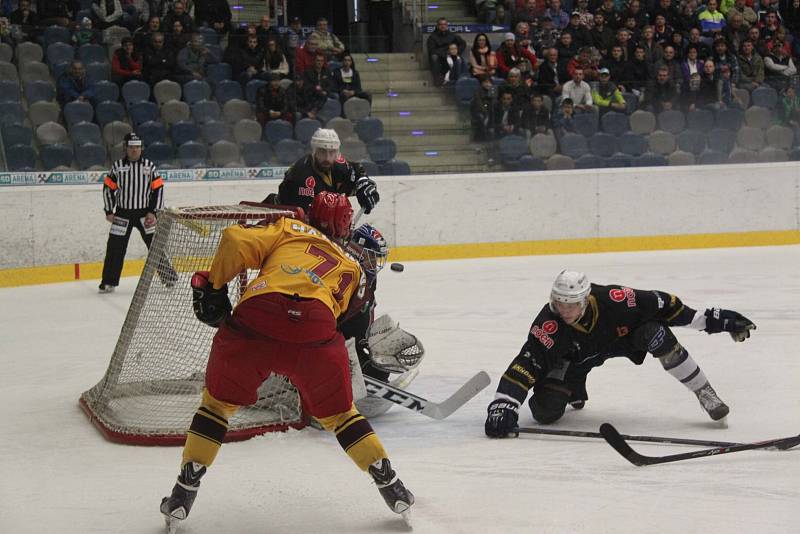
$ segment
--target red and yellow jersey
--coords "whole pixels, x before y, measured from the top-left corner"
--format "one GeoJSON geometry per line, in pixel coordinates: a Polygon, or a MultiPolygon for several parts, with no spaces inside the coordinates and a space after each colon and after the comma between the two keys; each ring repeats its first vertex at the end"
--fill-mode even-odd
{"type": "Polygon", "coordinates": [[[352,297],[365,286],[365,278],[357,261],[318,230],[299,220],[286,217],[265,226],[233,226],[225,229],[211,267],[209,279],[216,289],[230,281],[245,269],[260,269],[259,274],[248,286],[239,302],[260,294],[279,293],[320,300],[327,305],[337,319],[347,309],[352,297]]]}

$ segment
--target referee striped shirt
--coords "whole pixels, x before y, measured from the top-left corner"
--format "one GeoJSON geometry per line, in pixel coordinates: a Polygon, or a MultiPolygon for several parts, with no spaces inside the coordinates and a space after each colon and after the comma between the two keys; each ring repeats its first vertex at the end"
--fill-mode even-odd
{"type": "Polygon", "coordinates": [[[152,161],[143,157],[136,161],[131,161],[126,157],[114,162],[104,179],[103,195],[105,214],[111,214],[118,208],[133,210],[146,209],[152,213],[163,207],[163,180],[152,161]]]}

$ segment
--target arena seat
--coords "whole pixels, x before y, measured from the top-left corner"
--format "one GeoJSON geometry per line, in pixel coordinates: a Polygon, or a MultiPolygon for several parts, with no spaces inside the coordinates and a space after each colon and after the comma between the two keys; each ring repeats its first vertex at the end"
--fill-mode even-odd
{"type": "Polygon", "coordinates": [[[16,172],[21,171],[36,171],[36,166],[37,154],[33,147],[29,145],[18,144],[6,148],[6,159],[8,170],[16,172]]]}
{"type": "Polygon", "coordinates": [[[293,129],[292,124],[287,121],[280,119],[277,120],[273,120],[266,123],[264,128],[263,139],[270,142],[270,143],[274,148],[281,140],[293,138],[293,129]]]}
{"type": "MultiPolygon", "coordinates": [[[[609,133],[602,132],[598,132],[588,139],[588,145],[591,153],[601,157],[608,157],[617,152],[618,150],[618,146],[617,137],[609,133]]],[[[627,117],[621,114],[617,114],[623,116],[627,125],[627,117]]],[[[576,161],[576,168],[578,165],[579,161],[576,161]]]]}
{"type": "Polygon", "coordinates": [[[626,114],[613,111],[609,111],[601,117],[601,127],[602,131],[613,136],[620,136],[630,130],[630,118],[626,114]]]}
{"type": "Polygon", "coordinates": [[[158,106],[154,102],[146,101],[138,101],[130,105],[129,109],[131,124],[135,127],[146,122],[157,121],[160,117],[158,106]]]}
{"type": "Polygon", "coordinates": [[[560,138],[560,153],[565,156],[572,158],[574,160],[589,152],[587,140],[583,135],[571,133],[567,133],[560,138]]]}
{"type": "Polygon", "coordinates": [[[98,168],[99,171],[107,168],[107,156],[105,148],[101,145],[88,143],[80,146],[76,148],[75,157],[79,167],[83,170],[88,170],[94,168],[98,168]]]}
{"type": "Polygon", "coordinates": [[[701,154],[706,147],[706,134],[702,132],[690,129],[681,132],[678,134],[676,139],[678,148],[682,151],[697,155],[701,154]]]}
{"type": "Polygon", "coordinates": [[[259,167],[271,165],[270,161],[274,156],[271,146],[265,141],[257,141],[253,142],[246,142],[242,144],[241,153],[244,164],[249,167],[259,167]]]}
{"type": "Polygon", "coordinates": [[[174,145],[179,147],[188,142],[195,142],[199,140],[200,136],[200,129],[198,125],[191,121],[179,121],[171,125],[170,130],[170,136],[174,145]]]}
{"type": "Polygon", "coordinates": [[[352,121],[360,120],[369,116],[371,111],[371,106],[368,100],[357,97],[352,97],[345,101],[343,108],[344,114],[346,118],[352,121]]]}
{"type": "Polygon", "coordinates": [[[676,135],[686,128],[686,122],[684,114],[681,111],[673,109],[674,110],[665,110],[658,114],[658,126],[660,130],[676,135]]]}
{"type": "Polygon", "coordinates": [[[298,159],[307,153],[306,147],[298,141],[290,138],[284,138],[274,145],[275,152],[278,163],[282,165],[291,165],[298,159]]]}
{"type": "Polygon", "coordinates": [[[106,101],[119,101],[120,92],[119,87],[114,83],[106,80],[102,80],[95,83],[93,87],[95,94],[94,101],[98,103],[106,101]]]}
{"type": "Polygon", "coordinates": [[[41,155],[40,153],[43,170],[50,171],[59,167],[66,168],[71,167],[73,159],[73,150],[68,144],[51,144],[42,146],[41,155]]]}
{"type": "Polygon", "coordinates": [[[321,122],[315,119],[305,118],[300,120],[295,124],[294,131],[294,135],[296,139],[306,145],[308,145],[314,133],[317,130],[321,128],[321,122]]]}
{"type": "Polygon", "coordinates": [[[154,143],[165,143],[166,135],[166,129],[164,124],[157,120],[151,120],[140,123],[135,129],[136,133],[142,140],[145,147],[148,147],[154,143]]]}
{"type": "Polygon", "coordinates": [[[206,166],[206,160],[208,152],[206,144],[190,141],[183,144],[178,147],[177,154],[179,161],[179,166],[187,168],[193,168],[206,166]]]}
{"type": "Polygon", "coordinates": [[[368,117],[355,123],[354,129],[359,138],[364,142],[367,143],[373,139],[383,136],[384,128],[382,121],[378,118],[374,117],[368,117]]]}
{"type": "Polygon", "coordinates": [[[89,143],[98,144],[102,144],[102,135],[99,126],[93,122],[83,121],[71,125],[69,129],[69,134],[72,139],[73,145],[78,146],[89,143]]]}
{"type": "Polygon", "coordinates": [[[629,131],[620,136],[619,141],[619,148],[621,153],[630,156],[639,156],[648,150],[648,140],[642,135],[629,131]]]}
{"type": "Polygon", "coordinates": [[[149,84],[138,80],[129,80],[122,86],[121,93],[127,107],[129,109],[136,103],[150,100],[151,90],[149,84]]]}
{"type": "Polygon", "coordinates": [[[68,127],[76,123],[83,122],[91,122],[94,117],[94,109],[90,103],[76,100],[68,103],[64,106],[63,111],[64,120],[68,127]]]}
{"type": "MultiPolygon", "coordinates": [[[[367,143],[367,150],[371,160],[379,164],[381,164],[391,160],[395,157],[397,150],[396,144],[392,139],[381,137],[367,143]]],[[[518,159],[523,154],[527,152],[527,145],[525,142],[524,138],[521,138],[524,146],[521,154],[515,159],[518,159]]],[[[502,139],[501,141],[501,152],[502,150],[502,139]]]]}

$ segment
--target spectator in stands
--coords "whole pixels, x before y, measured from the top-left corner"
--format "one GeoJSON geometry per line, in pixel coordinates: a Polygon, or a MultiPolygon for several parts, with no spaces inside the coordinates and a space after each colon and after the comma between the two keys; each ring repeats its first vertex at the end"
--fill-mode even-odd
{"type": "Polygon", "coordinates": [[[494,25],[511,26],[512,22],[512,12],[508,10],[501,4],[496,6],[494,16],[492,19],[487,21],[487,24],[494,25]]]}
{"type": "Polygon", "coordinates": [[[326,57],[323,53],[318,53],[313,66],[305,71],[303,75],[305,79],[305,84],[307,91],[313,93],[315,97],[324,103],[330,94],[333,82],[331,73],[326,64],[326,57]]]}
{"type": "Polygon", "coordinates": [[[169,29],[173,28],[174,22],[176,20],[180,20],[186,33],[194,33],[195,25],[193,19],[187,12],[186,5],[183,1],[179,0],[174,2],[172,9],[169,13],[162,18],[162,24],[164,28],[169,29]]]}
{"type": "Polygon", "coordinates": [[[687,50],[687,56],[685,60],[681,62],[681,71],[682,87],[688,87],[688,84],[694,74],[698,73],[698,79],[704,67],[703,62],[699,59],[697,47],[693,45],[690,45],[687,50]]]}
{"type": "Polygon", "coordinates": [[[616,9],[614,0],[603,0],[601,7],[596,9],[595,13],[601,13],[603,16],[606,23],[611,29],[615,31],[623,25],[620,12],[616,9]]]}
{"type": "Polygon", "coordinates": [[[69,27],[75,11],[75,3],[71,1],[55,0],[38,0],[36,11],[42,26],[56,25],[69,27]]]}
{"type": "Polygon", "coordinates": [[[523,109],[521,120],[521,127],[531,136],[538,134],[545,134],[552,129],[550,114],[544,105],[543,95],[536,93],[531,93],[529,103],[523,109]]]}
{"type": "Polygon", "coordinates": [[[717,69],[717,78],[719,79],[720,70],[723,65],[727,65],[730,69],[731,79],[734,84],[738,83],[739,77],[739,66],[735,54],[729,53],[727,41],[722,36],[714,41],[714,51],[712,58],[717,69]]]}
{"type": "Polygon", "coordinates": [[[176,19],[173,23],[172,31],[169,35],[169,45],[174,51],[178,52],[186,47],[191,40],[191,35],[186,32],[181,21],[176,19]]]}
{"type": "Polygon", "coordinates": [[[784,28],[780,27],[773,35],[770,39],[766,41],[765,46],[767,51],[771,52],[774,47],[779,46],[783,47],[786,55],[791,56],[792,52],[792,48],[786,39],[786,32],[784,28]]]}
{"type": "Polygon", "coordinates": [[[681,32],[675,31],[672,36],[671,43],[675,50],[675,58],[680,61],[685,60],[685,55],[687,44],[686,40],[681,32]]]}
{"type": "Polygon", "coordinates": [[[610,79],[623,93],[631,77],[629,62],[625,60],[621,46],[615,44],[611,50],[611,55],[600,62],[600,67],[608,70],[610,74],[610,79]]]}
{"type": "Polygon", "coordinates": [[[765,40],[771,39],[781,26],[777,11],[769,10],[764,14],[763,21],[760,25],[761,37],[765,40]]]}
{"type": "Polygon", "coordinates": [[[495,52],[492,50],[490,41],[485,33],[479,33],[475,38],[469,56],[470,69],[473,76],[480,78],[484,76],[494,76],[497,69],[497,60],[495,52]]]}
{"type": "Polygon", "coordinates": [[[148,19],[147,24],[140,27],[133,33],[134,45],[137,50],[142,54],[151,44],[153,33],[161,31],[161,19],[157,16],[152,16],[148,19]]]}
{"type": "Polygon", "coordinates": [[[651,20],[654,20],[655,16],[660,14],[664,16],[668,25],[676,29],[683,29],[681,22],[681,15],[678,9],[673,4],[672,0],[659,0],[658,4],[650,13],[651,20]]]}
{"type": "Polygon", "coordinates": [[[488,75],[484,75],[479,78],[480,84],[470,104],[470,111],[473,136],[476,141],[488,141],[494,137],[494,129],[493,112],[497,95],[497,89],[493,84],[491,79],[488,75]]]}
{"type": "Polygon", "coordinates": [[[628,63],[630,78],[626,86],[628,91],[640,96],[645,92],[645,88],[649,85],[652,79],[650,73],[650,67],[646,61],[646,57],[644,48],[640,46],[635,46],[633,58],[628,63]]]}
{"type": "Polygon", "coordinates": [[[339,98],[342,105],[351,98],[355,97],[364,99],[371,102],[371,95],[363,90],[361,83],[360,76],[354,65],[353,56],[345,53],[342,57],[342,65],[333,71],[331,90],[339,95],[339,98]]]}
{"type": "Polygon", "coordinates": [[[742,17],[742,25],[747,29],[758,23],[758,17],[754,10],[750,6],[746,5],[746,0],[734,0],[733,5],[727,10],[726,17],[729,23],[731,22],[734,16],[738,15],[742,17]]]}
{"type": "Polygon", "coordinates": [[[266,48],[267,43],[270,38],[277,40],[275,41],[280,43],[281,37],[277,27],[271,24],[271,20],[269,14],[267,13],[261,16],[259,24],[256,29],[256,33],[259,41],[259,43],[262,48],[266,48]]]}
{"type": "Polygon", "coordinates": [[[228,63],[227,53],[231,48],[242,49],[247,46],[247,41],[250,36],[255,36],[258,40],[259,46],[263,48],[266,43],[262,43],[262,40],[258,37],[257,26],[253,23],[248,23],[243,25],[232,26],[231,30],[228,35],[228,39],[227,46],[223,55],[223,60],[228,63]]]}
{"type": "Polygon", "coordinates": [[[561,0],[550,0],[549,7],[545,10],[544,15],[550,17],[555,28],[559,30],[562,30],[567,27],[570,17],[561,7],[561,0]]]}
{"type": "Polygon", "coordinates": [[[529,97],[529,87],[523,82],[521,72],[516,68],[512,68],[509,72],[505,82],[501,87],[499,91],[507,92],[512,94],[515,106],[521,109],[528,103],[529,97]]]}
{"type": "Polygon", "coordinates": [[[728,23],[721,34],[728,43],[731,50],[739,50],[743,41],[747,39],[747,29],[744,25],[742,15],[737,13],[732,17],[728,18],[728,23]]]}
{"type": "Polygon", "coordinates": [[[154,32],[151,37],[151,44],[143,55],[143,72],[145,80],[152,86],[165,79],[171,79],[177,82],[182,83],[191,78],[177,73],[177,65],[175,52],[171,48],[166,45],[164,33],[158,32],[154,32]]]}
{"type": "Polygon", "coordinates": [[[797,95],[797,90],[793,85],[788,85],[782,94],[777,107],[777,115],[778,121],[782,124],[796,128],[800,127],[800,96],[797,95]]]}
{"type": "Polygon", "coordinates": [[[731,108],[741,108],[743,107],[733,91],[734,85],[732,81],[732,73],[729,64],[723,64],[719,71],[719,79],[717,80],[718,92],[718,109],[731,108]]]}
{"type": "Polygon", "coordinates": [[[23,38],[32,40],[35,38],[40,22],[39,15],[31,9],[31,5],[30,0],[20,0],[17,9],[10,13],[8,19],[10,24],[19,26],[23,34],[23,38]]]}
{"type": "Polygon", "coordinates": [[[304,75],[295,73],[294,78],[294,82],[287,91],[287,97],[289,104],[289,108],[293,113],[293,120],[295,121],[306,118],[316,119],[317,114],[324,104],[326,99],[320,97],[314,90],[306,87],[304,75]]]}
{"type": "Polygon", "coordinates": [[[768,56],[764,56],[765,76],[765,82],[781,93],[788,87],[792,77],[797,74],[797,70],[791,57],[786,54],[784,47],[774,47],[768,56]]]}
{"type": "Polygon", "coordinates": [[[574,42],[570,33],[566,32],[560,34],[558,41],[555,46],[558,51],[559,61],[568,62],[578,54],[578,49],[574,42]]]}
{"type": "Polygon", "coordinates": [[[662,58],[656,62],[655,67],[656,72],[660,67],[664,66],[668,68],[669,79],[678,89],[682,85],[683,77],[680,62],[675,57],[675,48],[670,44],[663,47],[662,58]]]}
{"type": "Polygon", "coordinates": [[[592,92],[592,100],[601,115],[609,111],[625,112],[627,106],[625,100],[617,86],[610,80],[610,71],[606,68],[599,69],[599,76],[600,80],[596,87],[592,92]]]}
{"type": "Polygon", "coordinates": [[[705,10],[699,13],[697,18],[702,30],[702,35],[712,42],[720,32],[725,28],[726,22],[724,15],[717,10],[718,4],[717,0],[708,0],[705,10]]]}
{"type": "Polygon", "coordinates": [[[523,21],[532,24],[536,24],[540,18],[545,12],[544,3],[540,4],[537,0],[527,0],[522,8],[515,11],[513,18],[515,24],[523,21]]]}
{"type": "Polygon", "coordinates": [[[121,86],[129,80],[142,80],[142,59],[140,54],[135,49],[133,41],[130,37],[122,38],[121,47],[114,52],[112,59],[112,74],[116,83],[121,86]]]}
{"type": "Polygon", "coordinates": [[[196,33],[192,35],[189,45],[180,51],[177,56],[177,65],[180,70],[191,75],[195,80],[202,80],[205,76],[205,70],[207,65],[211,63],[217,63],[221,60],[209,48],[205,46],[205,41],[202,34],[196,33]]]}
{"type": "Polygon", "coordinates": [[[648,13],[642,10],[640,0],[631,0],[625,10],[623,11],[622,16],[623,20],[626,20],[632,17],[635,21],[637,29],[643,27],[656,18],[651,19],[648,13]]]}
{"type": "Polygon", "coordinates": [[[712,108],[717,98],[717,93],[713,83],[703,84],[700,72],[694,72],[691,76],[685,88],[681,93],[679,98],[681,109],[686,113],[700,109],[712,108]]]}
{"type": "Polygon", "coordinates": [[[368,34],[374,43],[371,48],[381,53],[381,51],[391,53],[393,49],[394,23],[393,4],[392,0],[367,0],[368,22],[368,34]]]}
{"type": "Polygon", "coordinates": [[[669,80],[669,72],[667,67],[661,67],[657,72],[655,80],[650,84],[645,92],[645,99],[644,108],[656,114],[666,110],[671,110],[677,106],[678,98],[678,91],[674,84],[669,80]]]}
{"type": "Polygon", "coordinates": [[[537,91],[542,94],[554,98],[561,95],[562,91],[563,85],[569,78],[566,69],[566,62],[560,62],[558,56],[558,49],[554,48],[548,48],[545,52],[545,60],[538,69],[539,78],[536,87],[537,91]]]}
{"type": "Polygon", "coordinates": [[[172,8],[173,0],[147,0],[149,11],[149,17],[158,17],[163,20],[166,15],[168,15],[172,8]]]}
{"type": "Polygon", "coordinates": [[[465,75],[470,71],[467,63],[459,53],[457,44],[451,43],[448,47],[448,54],[440,58],[440,63],[439,71],[443,78],[438,82],[435,80],[436,85],[453,86],[459,78],[465,75]]]}
{"type": "Polygon", "coordinates": [[[558,115],[553,118],[553,123],[554,131],[557,137],[560,138],[567,133],[576,133],[576,129],[574,125],[574,106],[573,101],[569,98],[564,98],[561,102],[560,111],[558,115]]]}
{"type": "Polygon", "coordinates": [[[592,41],[589,30],[581,23],[580,12],[576,11],[573,11],[570,17],[569,25],[562,31],[569,32],[572,36],[572,40],[578,48],[589,47],[592,41]]]}
{"type": "Polygon", "coordinates": [[[205,26],[214,30],[218,35],[223,36],[228,34],[231,30],[231,26],[232,14],[228,0],[204,0],[197,2],[195,9],[195,24],[198,26],[205,26]]]}
{"type": "MultiPolygon", "coordinates": [[[[615,41],[615,35],[613,30],[605,24],[605,16],[601,13],[595,13],[594,18],[594,26],[590,33],[592,46],[599,50],[602,56],[606,56],[613,45],[615,41]]],[[[628,60],[627,49],[623,47],[623,53],[625,54],[625,58],[628,60]]]]}
{"type": "Polygon", "coordinates": [[[577,0],[577,6],[573,10],[579,12],[579,18],[581,25],[590,31],[594,28],[595,22],[594,17],[594,13],[589,8],[589,0],[577,0]]]}
{"type": "Polygon", "coordinates": [[[642,30],[642,37],[637,46],[641,46],[645,52],[645,60],[650,65],[651,71],[650,78],[654,77],[656,63],[662,59],[663,53],[663,49],[655,40],[653,26],[645,26],[642,30]]]}
{"type": "Polygon", "coordinates": [[[257,91],[256,96],[256,116],[262,127],[268,122],[274,120],[284,120],[292,122],[293,118],[288,96],[286,91],[281,85],[281,76],[277,73],[272,73],[269,79],[269,83],[260,87],[257,91]]]}
{"type": "Polygon", "coordinates": [[[443,79],[443,74],[440,70],[441,64],[441,59],[448,54],[448,48],[451,43],[455,43],[458,47],[459,55],[463,54],[466,48],[466,42],[457,34],[449,31],[449,24],[445,18],[439,18],[437,21],[437,27],[435,31],[431,33],[426,42],[429,64],[433,75],[434,83],[443,79]]]}
{"type": "Polygon", "coordinates": [[[309,37],[304,46],[297,50],[295,61],[294,72],[297,74],[302,74],[313,65],[318,51],[318,44],[315,37],[309,37]]]}
{"type": "Polygon", "coordinates": [[[499,91],[499,98],[494,110],[494,132],[497,139],[510,135],[519,135],[521,112],[518,106],[514,104],[513,96],[510,92],[499,91]]]}
{"type": "Polygon", "coordinates": [[[231,65],[233,77],[240,82],[243,88],[253,79],[269,79],[268,73],[265,69],[264,53],[260,46],[256,35],[250,35],[247,39],[246,46],[242,48],[236,47],[233,50],[228,56],[228,60],[231,65]]]}
{"type": "Polygon", "coordinates": [[[326,60],[339,59],[345,50],[345,46],[337,36],[328,30],[329,23],[326,18],[322,17],[317,20],[314,31],[309,38],[315,38],[318,45],[318,50],[325,55],[326,60]]]}
{"type": "Polygon", "coordinates": [[[285,33],[281,42],[281,47],[286,56],[290,68],[290,72],[295,72],[295,59],[298,51],[303,43],[303,39],[301,21],[300,17],[293,17],[290,22],[290,24],[285,33]]]}
{"type": "Polygon", "coordinates": [[[62,107],[68,103],[74,101],[89,102],[94,98],[94,89],[88,83],[86,79],[86,71],[83,63],[78,60],[73,60],[70,65],[70,68],[63,73],[58,81],[58,100],[62,107]]]}
{"type": "Polygon", "coordinates": [[[266,48],[264,51],[264,62],[265,68],[268,72],[281,74],[282,78],[287,78],[289,75],[289,66],[288,61],[285,55],[278,45],[278,40],[274,38],[267,39],[266,48]]]}
{"type": "Polygon", "coordinates": [[[629,43],[637,43],[641,39],[641,35],[640,28],[642,27],[637,26],[636,21],[634,17],[630,17],[623,19],[623,28],[628,31],[629,39],[629,43]]]}
{"type": "Polygon", "coordinates": [[[120,0],[93,0],[91,11],[92,11],[92,18],[94,26],[100,30],[104,30],[110,27],[115,26],[125,27],[129,29],[135,29],[135,25],[136,21],[123,10],[120,0]]]}
{"type": "Polygon", "coordinates": [[[74,46],[79,47],[88,44],[98,44],[100,40],[99,32],[93,27],[93,23],[91,19],[87,17],[83,17],[79,26],[73,33],[71,39],[74,46]]]}
{"type": "Polygon", "coordinates": [[[615,39],[613,44],[619,44],[623,49],[626,58],[630,58],[636,45],[631,38],[631,33],[625,28],[619,28],[615,35],[615,39]]]}
{"type": "Polygon", "coordinates": [[[754,43],[748,39],[743,42],[737,59],[739,66],[739,87],[751,91],[763,84],[765,76],[765,68],[763,58],[756,52],[754,43]]]}
{"type": "Polygon", "coordinates": [[[711,54],[711,49],[709,45],[703,41],[700,29],[696,27],[690,28],[687,47],[693,46],[697,49],[698,57],[701,61],[705,61],[711,54]]]}
{"type": "Polygon", "coordinates": [[[572,79],[564,84],[562,91],[562,98],[571,98],[576,112],[594,112],[594,108],[591,88],[588,83],[584,81],[584,73],[582,68],[578,67],[573,72],[572,79]]]}
{"type": "Polygon", "coordinates": [[[580,49],[577,55],[570,59],[567,65],[567,73],[571,78],[576,68],[581,68],[583,71],[583,79],[589,82],[597,81],[599,78],[598,74],[599,66],[593,55],[593,50],[589,47],[585,47],[580,49]]]}
{"type": "Polygon", "coordinates": [[[509,32],[504,35],[504,42],[501,44],[496,53],[497,63],[497,72],[499,76],[505,78],[512,68],[517,68],[525,79],[530,79],[536,66],[537,61],[536,56],[529,51],[524,49],[516,42],[514,34],[509,32]]]}

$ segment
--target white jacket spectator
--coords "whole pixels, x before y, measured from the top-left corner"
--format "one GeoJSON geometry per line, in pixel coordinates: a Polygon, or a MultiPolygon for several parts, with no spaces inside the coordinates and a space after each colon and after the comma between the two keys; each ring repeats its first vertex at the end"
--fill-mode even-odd
{"type": "Polygon", "coordinates": [[[583,81],[583,70],[576,68],[573,75],[573,79],[565,83],[562,89],[562,99],[569,98],[572,100],[576,110],[587,111],[593,109],[593,101],[591,93],[591,88],[587,82],[583,81]]]}

